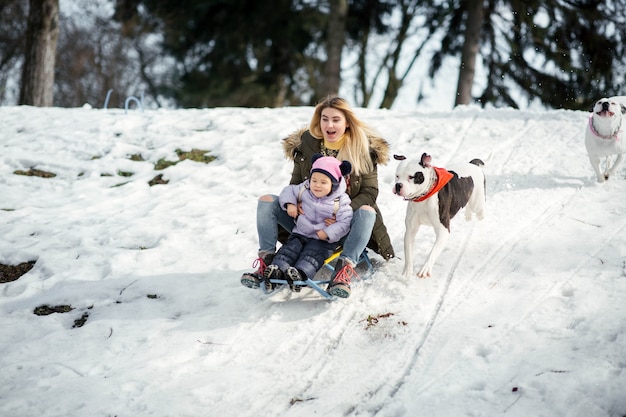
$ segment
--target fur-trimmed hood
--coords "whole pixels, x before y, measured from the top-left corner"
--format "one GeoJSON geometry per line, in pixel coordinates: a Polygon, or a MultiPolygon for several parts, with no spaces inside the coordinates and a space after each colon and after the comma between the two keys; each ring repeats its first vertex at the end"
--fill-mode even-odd
{"type": "MultiPolygon", "coordinates": [[[[369,136],[370,148],[375,163],[385,165],[389,162],[389,144],[386,140],[379,136],[369,136]]],[[[293,132],[288,136],[282,140],[284,154],[287,159],[293,160],[295,152],[300,146],[302,142],[302,136],[309,128],[303,127],[293,132]]]]}

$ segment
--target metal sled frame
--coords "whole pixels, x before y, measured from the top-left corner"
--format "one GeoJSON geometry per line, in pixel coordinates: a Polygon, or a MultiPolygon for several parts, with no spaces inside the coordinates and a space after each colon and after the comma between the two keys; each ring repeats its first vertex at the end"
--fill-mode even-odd
{"type": "MultiPolygon", "coordinates": [[[[270,282],[274,284],[278,284],[279,286],[273,289],[269,289],[265,286],[265,282],[261,282],[260,287],[263,293],[267,294],[271,294],[276,291],[284,285],[288,285],[304,287],[307,286],[313,289],[325,298],[329,300],[336,298],[321,287],[330,283],[330,279],[324,279],[320,280],[314,279],[310,279],[291,282],[285,279],[270,279],[270,282]]],[[[338,258],[342,251],[342,247],[338,247],[332,255],[325,260],[323,268],[325,267],[334,272],[334,261],[338,258]]],[[[367,249],[365,249],[360,256],[358,264],[365,262],[369,273],[374,267],[373,266],[369,257],[367,249]]]]}

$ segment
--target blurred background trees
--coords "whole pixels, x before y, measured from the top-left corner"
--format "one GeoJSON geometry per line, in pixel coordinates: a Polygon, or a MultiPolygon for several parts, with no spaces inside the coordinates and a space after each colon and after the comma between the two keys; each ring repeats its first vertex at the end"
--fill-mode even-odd
{"type": "Polygon", "coordinates": [[[25,44],[25,36],[27,23],[28,9],[28,4],[26,0],[18,1],[0,0],[0,103],[5,103],[13,101],[13,105],[17,103],[17,97],[19,93],[17,84],[21,78],[21,69],[24,58],[25,44]]]}
{"type": "MultiPolygon", "coordinates": [[[[226,106],[265,107],[314,104],[326,94],[339,92],[356,106],[393,108],[400,93],[419,73],[424,85],[441,76],[456,87],[456,97],[450,97],[450,107],[461,104],[525,107],[534,102],[550,108],[586,109],[597,97],[626,94],[625,76],[626,0],[545,0],[281,0],[262,2],[255,0],[96,0],[75,2],[70,0],[0,0],[0,104],[24,104],[47,105],[45,91],[34,94],[40,102],[23,100],[32,90],[32,56],[40,42],[29,42],[34,17],[44,21],[52,9],[41,5],[59,3],[57,48],[52,89],[53,106],[103,106],[107,92],[111,92],[109,107],[121,107],[128,96],[144,96],[147,107],[203,107],[226,106]],[[457,62],[453,79],[443,63],[457,62]]],[[[425,97],[422,88],[412,92],[416,104],[425,97]]]]}

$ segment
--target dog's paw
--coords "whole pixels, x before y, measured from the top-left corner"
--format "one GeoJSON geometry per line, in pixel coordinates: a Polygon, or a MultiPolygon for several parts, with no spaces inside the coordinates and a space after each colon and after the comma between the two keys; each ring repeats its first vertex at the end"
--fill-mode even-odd
{"type": "Polygon", "coordinates": [[[426,265],[419,271],[420,272],[416,275],[420,278],[426,278],[431,277],[431,270],[430,266],[426,265]]]}

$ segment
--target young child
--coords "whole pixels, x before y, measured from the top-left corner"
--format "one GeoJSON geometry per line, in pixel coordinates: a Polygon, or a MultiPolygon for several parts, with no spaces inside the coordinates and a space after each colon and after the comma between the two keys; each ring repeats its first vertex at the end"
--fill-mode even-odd
{"type": "Polygon", "coordinates": [[[349,161],[341,162],[335,158],[315,154],[312,159],[313,163],[309,179],[300,184],[290,185],[284,188],[279,197],[280,207],[297,220],[288,240],[278,251],[264,273],[266,288],[274,288],[269,279],[286,279],[291,281],[312,279],[323,265],[325,259],[332,254],[339,240],[348,234],[353,214],[350,198],[346,192],[346,182],[343,176],[349,174],[352,168],[349,161]],[[325,219],[335,219],[331,224],[326,224],[325,219]]]}

